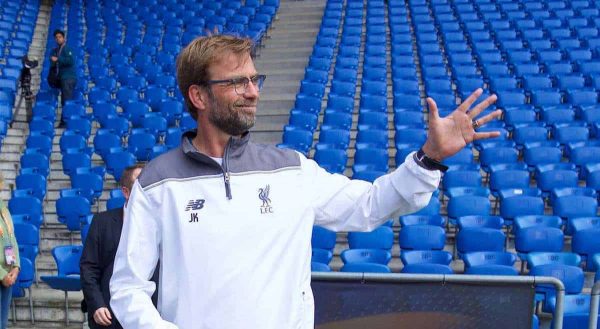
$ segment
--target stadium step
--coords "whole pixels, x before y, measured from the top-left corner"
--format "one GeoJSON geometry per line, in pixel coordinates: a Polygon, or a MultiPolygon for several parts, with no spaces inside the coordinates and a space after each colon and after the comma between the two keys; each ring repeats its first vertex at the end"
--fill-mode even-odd
{"type": "Polygon", "coordinates": [[[268,75],[261,93],[256,124],[252,131],[252,139],[257,142],[272,144],[281,143],[282,127],[287,123],[289,116],[289,110],[293,107],[296,93],[304,74],[304,69],[311,51],[319,28],[324,7],[324,2],[312,0],[308,1],[282,1],[277,15],[278,19],[273,22],[269,36],[255,61],[258,72],[268,75]]]}

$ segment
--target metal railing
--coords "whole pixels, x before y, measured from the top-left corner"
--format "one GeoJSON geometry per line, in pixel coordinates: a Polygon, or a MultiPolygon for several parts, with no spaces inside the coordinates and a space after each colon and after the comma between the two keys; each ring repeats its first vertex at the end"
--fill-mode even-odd
{"type": "MultiPolygon", "coordinates": [[[[313,280],[346,282],[353,281],[412,283],[431,283],[484,284],[531,285],[546,284],[550,284],[554,286],[556,290],[556,304],[553,319],[553,329],[562,329],[563,325],[563,320],[565,288],[563,284],[559,279],[552,277],[528,276],[498,276],[476,275],[460,275],[404,274],[353,273],[341,273],[313,272],[312,276],[313,280]]],[[[598,303],[600,300],[600,284],[596,283],[592,295],[592,309],[596,304],[596,320],[598,312],[598,303]]],[[[595,321],[593,328],[590,320],[590,329],[595,328],[595,321]]]]}
{"type": "Polygon", "coordinates": [[[589,326],[588,328],[592,329],[590,328],[596,329],[597,327],[600,299],[600,281],[597,281],[594,285],[592,289],[591,295],[590,310],[590,315],[589,326]]]}

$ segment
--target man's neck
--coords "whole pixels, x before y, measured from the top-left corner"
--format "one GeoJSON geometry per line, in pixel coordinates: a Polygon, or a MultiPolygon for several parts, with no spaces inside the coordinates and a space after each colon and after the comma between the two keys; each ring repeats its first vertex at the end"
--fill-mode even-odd
{"type": "Polygon", "coordinates": [[[224,154],[225,149],[231,137],[231,136],[225,133],[218,131],[208,131],[209,129],[197,129],[197,135],[192,139],[192,143],[197,150],[209,156],[216,158],[222,158],[224,154]]]}

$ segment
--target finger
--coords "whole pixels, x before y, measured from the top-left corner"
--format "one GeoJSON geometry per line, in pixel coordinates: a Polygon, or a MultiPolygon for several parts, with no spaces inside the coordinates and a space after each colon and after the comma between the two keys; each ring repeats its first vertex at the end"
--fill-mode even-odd
{"type": "Polygon", "coordinates": [[[491,105],[496,102],[497,98],[498,97],[494,94],[485,99],[485,100],[476,105],[475,107],[468,112],[470,118],[474,118],[491,105]]]}
{"type": "Polygon", "coordinates": [[[498,137],[500,136],[500,132],[496,131],[491,131],[493,132],[479,132],[474,134],[473,136],[473,140],[487,139],[492,138],[498,137]]]}
{"type": "Polygon", "coordinates": [[[474,102],[478,99],[481,95],[483,91],[481,88],[478,88],[465,100],[461,103],[457,109],[461,111],[466,113],[474,102]]]}
{"type": "Polygon", "coordinates": [[[106,323],[110,323],[111,315],[109,310],[105,308],[103,308],[101,314],[103,318],[106,323]]]}
{"type": "Polygon", "coordinates": [[[95,313],[95,317],[94,318],[97,323],[101,325],[106,325],[106,318],[105,320],[104,315],[101,309],[95,313]]]}
{"type": "Polygon", "coordinates": [[[106,326],[110,325],[110,320],[107,319],[104,313],[105,312],[101,312],[99,315],[101,322],[102,325],[106,326]]]}
{"type": "Polygon", "coordinates": [[[476,121],[479,123],[479,127],[483,126],[484,125],[489,122],[498,118],[502,115],[502,110],[497,110],[493,112],[482,117],[477,119],[476,121]]]}
{"type": "Polygon", "coordinates": [[[428,116],[429,118],[429,122],[437,120],[439,117],[439,110],[438,110],[436,102],[430,97],[429,96],[426,100],[426,101],[428,105],[429,112],[428,116]]]}
{"type": "Polygon", "coordinates": [[[112,318],[110,311],[107,309],[105,309],[104,312],[106,316],[109,321],[109,323],[112,318]]]}

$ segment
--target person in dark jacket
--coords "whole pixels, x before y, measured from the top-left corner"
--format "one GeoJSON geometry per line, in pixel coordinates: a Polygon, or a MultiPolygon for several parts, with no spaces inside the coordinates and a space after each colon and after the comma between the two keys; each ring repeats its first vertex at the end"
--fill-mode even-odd
{"type": "MultiPolygon", "coordinates": [[[[122,328],[110,309],[109,303],[110,299],[109,284],[113,271],[113,264],[120,237],[123,224],[123,208],[118,208],[97,213],[93,219],[84,246],[80,262],[81,280],[85,306],[88,313],[89,328],[122,328]]],[[[143,165],[138,164],[133,166],[126,168],[121,178],[120,185],[126,200],[128,200],[132,185],[142,171],[143,165]]],[[[153,282],[158,283],[158,267],[154,272],[153,282]]],[[[152,299],[156,306],[156,293],[152,299]]]]}
{"type": "Polygon", "coordinates": [[[66,45],[66,41],[64,32],[60,30],[54,30],[54,37],[57,44],[57,47],[53,49],[51,59],[53,65],[58,67],[58,77],[60,81],[61,99],[61,104],[64,106],[67,100],[73,99],[73,95],[76,84],[75,61],[73,53],[70,47],[66,45]]]}

